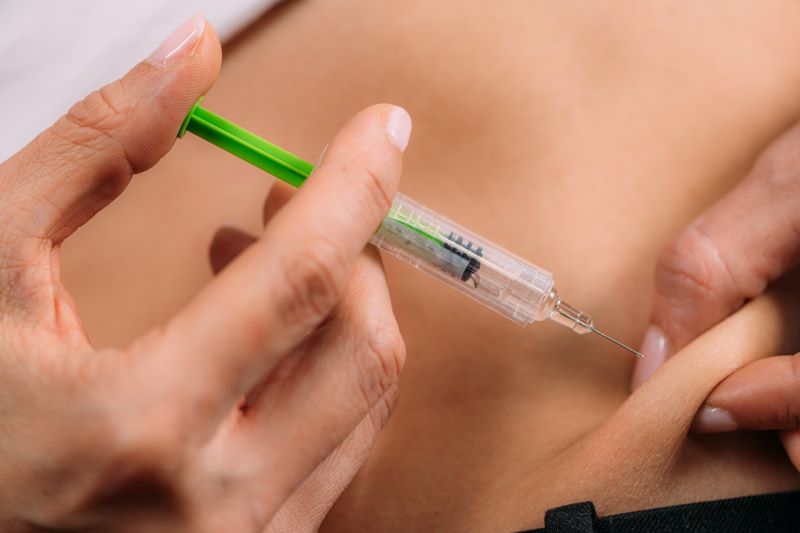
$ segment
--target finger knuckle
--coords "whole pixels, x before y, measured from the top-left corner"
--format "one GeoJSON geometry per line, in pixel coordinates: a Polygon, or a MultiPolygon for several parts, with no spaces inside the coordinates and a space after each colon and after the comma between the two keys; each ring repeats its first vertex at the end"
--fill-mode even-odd
{"type": "Polygon", "coordinates": [[[360,364],[361,372],[360,386],[363,397],[368,407],[371,407],[387,395],[390,390],[397,385],[400,373],[404,365],[406,354],[405,342],[395,324],[379,323],[360,335],[362,348],[360,364]]]}
{"type": "Polygon", "coordinates": [[[71,108],[67,113],[67,117],[76,124],[93,131],[105,134],[110,134],[124,125],[130,109],[126,102],[127,98],[124,82],[117,80],[90,94],[71,108]]]}
{"type": "Polygon", "coordinates": [[[371,213],[374,217],[382,216],[388,211],[392,204],[392,196],[389,186],[379,170],[363,164],[353,165],[346,163],[342,163],[328,169],[339,175],[347,177],[347,181],[355,186],[355,194],[351,197],[358,206],[354,206],[354,211],[371,213]]]}
{"type": "Polygon", "coordinates": [[[398,386],[394,384],[389,389],[378,401],[371,409],[368,416],[373,435],[377,435],[383,428],[388,421],[394,409],[396,403],[398,386]]]}
{"type": "Polygon", "coordinates": [[[693,223],[666,247],[659,257],[656,269],[656,282],[660,295],[672,299],[692,300],[703,297],[713,296],[730,292],[719,289],[733,288],[733,277],[721,257],[713,240],[701,230],[697,224],[693,223]]]}
{"type": "Polygon", "coordinates": [[[776,416],[777,420],[775,421],[770,421],[770,427],[793,430],[796,429],[800,429],[800,407],[793,401],[787,401],[784,406],[784,410],[782,412],[778,412],[776,416]]]}
{"type": "Polygon", "coordinates": [[[293,324],[309,325],[317,323],[330,313],[340,296],[346,262],[340,245],[330,238],[317,238],[312,244],[293,256],[284,268],[285,276],[285,292],[279,307],[285,320],[293,324]]]}
{"type": "Polygon", "coordinates": [[[128,155],[123,144],[118,139],[118,132],[128,122],[131,109],[123,82],[118,80],[94,92],[70,108],[68,112],[57,121],[49,131],[56,139],[52,144],[54,157],[92,161],[96,167],[105,169],[105,178],[95,193],[105,197],[116,197],[126,185],[133,172],[128,155]]]}
{"type": "Polygon", "coordinates": [[[361,181],[365,186],[372,204],[381,212],[387,212],[392,205],[392,197],[387,186],[386,181],[378,170],[366,166],[361,168],[360,174],[361,176],[361,181]]]}

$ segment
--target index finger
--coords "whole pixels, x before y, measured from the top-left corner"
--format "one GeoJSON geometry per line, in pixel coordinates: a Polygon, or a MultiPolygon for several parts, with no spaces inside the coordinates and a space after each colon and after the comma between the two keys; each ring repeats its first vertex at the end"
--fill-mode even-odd
{"type": "Polygon", "coordinates": [[[378,104],[359,113],[341,130],[329,147],[324,160],[289,204],[276,215],[259,239],[235,260],[178,315],[165,328],[156,363],[162,371],[174,374],[178,383],[173,385],[187,395],[186,404],[210,414],[209,420],[219,420],[237,400],[268,373],[290,349],[294,347],[328,315],[338,300],[358,256],[387,213],[396,190],[401,172],[401,155],[406,146],[411,128],[410,118],[402,108],[378,104]]]}
{"type": "Polygon", "coordinates": [[[781,136],[765,151],[744,181],[691,223],[662,253],[657,264],[652,321],[656,328],[652,329],[643,348],[654,361],[669,356],[669,347],[679,349],[742,306],[744,302],[761,294],[770,282],[776,279],[797,263],[800,257],[800,179],[800,125],[796,125],[781,136]]]}

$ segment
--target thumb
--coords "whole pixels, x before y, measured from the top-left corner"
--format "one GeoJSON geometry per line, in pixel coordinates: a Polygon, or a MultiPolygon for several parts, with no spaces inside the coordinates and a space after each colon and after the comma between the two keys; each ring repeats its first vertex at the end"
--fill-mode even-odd
{"type": "Polygon", "coordinates": [[[661,254],[656,268],[654,301],[651,322],[642,350],[648,357],[638,363],[633,378],[634,388],[646,379],[673,351],[677,350],[742,306],[744,302],[761,294],[769,284],[797,263],[800,255],[800,179],[800,123],[786,132],[768,147],[749,174],[739,185],[691,223],[661,254]]]}
{"type": "Polygon", "coordinates": [[[0,167],[0,196],[6,204],[0,215],[0,223],[14,235],[36,237],[60,242],[122,192],[133,174],[147,170],[169,151],[184,117],[194,102],[210,88],[218,73],[221,60],[220,44],[216,34],[200,14],[186,21],[145,60],[121,78],[94,92],[76,104],[52,126],[0,167]]]}
{"type": "Polygon", "coordinates": [[[693,430],[699,433],[713,433],[738,429],[759,430],[791,430],[800,429],[800,355],[770,357],[756,361],[732,374],[720,383],[711,393],[695,418],[693,430]]]}

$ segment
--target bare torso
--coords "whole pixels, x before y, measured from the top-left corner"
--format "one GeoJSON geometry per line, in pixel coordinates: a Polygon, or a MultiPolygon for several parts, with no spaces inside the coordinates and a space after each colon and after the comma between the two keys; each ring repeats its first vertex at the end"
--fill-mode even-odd
{"type": "MultiPolygon", "coordinates": [[[[288,5],[254,26],[229,49],[220,81],[206,100],[207,106],[313,161],[344,118],[372,102],[387,101],[405,106],[416,121],[401,188],[407,194],[553,272],[565,298],[592,314],[601,327],[635,346],[647,325],[655,257],[672,234],[743,175],[761,148],[800,114],[800,5],[794,2],[610,3],[604,2],[448,1],[305,0],[288,5]]],[[[649,452],[598,446],[588,453],[569,455],[587,435],[605,423],[627,397],[632,358],[598,339],[578,337],[550,323],[522,329],[403,265],[386,260],[393,300],[409,351],[400,404],[361,473],[329,517],[327,527],[339,530],[506,530],[540,525],[546,507],[592,498],[604,514],[649,506],[795,488],[800,480],[771,436],[691,439],[678,471],[665,475],[662,468],[617,474],[642,477],[639,494],[607,494],[564,482],[559,473],[595,475],[585,457],[649,452]]],[[[223,222],[258,229],[261,202],[271,180],[231,157],[194,139],[181,141],[159,167],[135,179],[129,191],[66,244],[64,272],[92,336],[100,345],[123,343],[172,314],[210,277],[204,254],[214,228],[223,222]]]]}

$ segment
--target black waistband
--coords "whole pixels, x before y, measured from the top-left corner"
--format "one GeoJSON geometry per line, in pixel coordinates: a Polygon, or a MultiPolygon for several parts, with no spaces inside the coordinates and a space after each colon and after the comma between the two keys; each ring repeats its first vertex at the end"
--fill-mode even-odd
{"type": "Polygon", "coordinates": [[[680,505],[626,513],[598,518],[592,502],[577,503],[552,509],[546,512],[544,529],[530,530],[528,533],[682,533],[690,532],[705,533],[795,533],[800,531],[800,491],[744,497],[680,505]]]}

